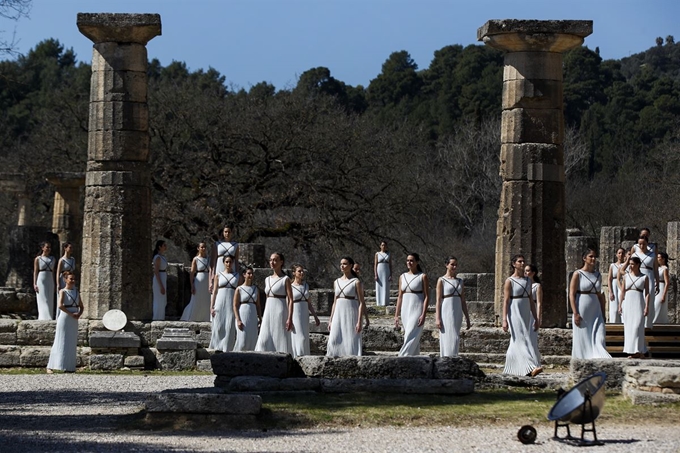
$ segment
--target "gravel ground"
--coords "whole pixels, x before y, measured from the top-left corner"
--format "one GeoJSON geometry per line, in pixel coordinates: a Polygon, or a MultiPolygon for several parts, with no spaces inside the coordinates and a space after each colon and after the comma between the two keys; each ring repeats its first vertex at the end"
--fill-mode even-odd
{"type": "MultiPolygon", "coordinates": [[[[515,438],[519,426],[407,428],[356,428],[278,431],[228,431],[156,432],[136,430],[122,430],[118,427],[124,418],[139,411],[147,393],[173,388],[212,387],[213,376],[140,376],[58,374],[54,375],[0,375],[0,453],[41,451],[58,452],[80,452],[223,451],[278,452],[298,451],[331,453],[376,452],[448,452],[453,451],[554,452],[577,449],[550,439],[552,427],[546,424],[539,426],[537,444],[523,446],[515,438]]],[[[598,425],[598,435],[606,444],[593,450],[598,452],[631,451],[680,452],[680,431],[673,420],[666,426],[618,426],[598,425]]]]}

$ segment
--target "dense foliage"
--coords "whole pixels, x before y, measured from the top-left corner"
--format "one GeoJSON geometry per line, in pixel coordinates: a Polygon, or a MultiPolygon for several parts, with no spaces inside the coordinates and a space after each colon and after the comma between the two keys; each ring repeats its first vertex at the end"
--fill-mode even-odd
{"type": "MultiPolygon", "coordinates": [[[[420,70],[407,51],[393,52],[367,87],[348,85],[334,78],[328,68],[316,67],[302,73],[295,88],[280,90],[264,81],[244,90],[226,85],[227,76],[212,69],[191,71],[178,61],[164,67],[155,59],[149,65],[149,99],[151,116],[154,235],[169,238],[189,253],[198,241],[214,236],[222,221],[235,221],[241,242],[264,242],[321,271],[331,269],[338,256],[349,252],[366,262],[382,237],[390,240],[397,257],[407,250],[417,250],[433,265],[444,255],[455,252],[464,262],[465,271],[492,271],[495,228],[500,187],[498,161],[503,55],[488,47],[451,45],[436,51],[429,67],[420,70]]],[[[669,36],[645,52],[620,60],[602,60],[597,49],[577,48],[564,56],[568,225],[593,233],[604,224],[648,225],[662,244],[666,221],[678,219],[680,84],[680,46],[669,36]]],[[[87,128],[90,66],[77,62],[73,52],[51,38],[39,44],[26,55],[0,62],[0,164],[4,171],[25,172],[31,189],[34,223],[49,226],[53,191],[43,178],[48,171],[84,171],[87,153],[87,128]]],[[[4,195],[0,202],[0,229],[16,222],[16,200],[4,195]]]]}

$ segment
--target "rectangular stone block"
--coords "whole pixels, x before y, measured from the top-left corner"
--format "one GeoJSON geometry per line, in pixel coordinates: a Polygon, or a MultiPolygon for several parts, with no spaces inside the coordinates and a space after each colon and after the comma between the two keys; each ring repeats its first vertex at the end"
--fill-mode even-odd
{"type": "Polygon", "coordinates": [[[239,261],[247,266],[251,266],[254,268],[267,268],[267,258],[265,255],[265,247],[263,244],[249,243],[239,243],[239,261]]]}
{"type": "MultiPolygon", "coordinates": [[[[484,326],[488,327],[495,326],[496,320],[493,301],[469,301],[466,302],[471,323],[473,326],[478,327],[484,326]]],[[[465,323],[463,321],[463,328],[465,327],[465,323]]]]}
{"type": "Polygon", "coordinates": [[[324,393],[338,393],[361,392],[402,394],[471,394],[474,390],[474,381],[467,379],[452,380],[446,379],[330,379],[321,379],[321,388],[324,393]]]}
{"type": "Polygon", "coordinates": [[[432,359],[424,356],[412,357],[388,357],[384,356],[344,357],[303,356],[296,359],[304,374],[308,377],[331,379],[425,379],[432,378],[433,366],[432,359]]]}
{"type": "Polygon", "coordinates": [[[132,102],[147,103],[147,98],[148,84],[146,72],[103,70],[101,71],[92,71],[90,91],[90,98],[98,101],[113,102],[132,102]]]}
{"type": "Polygon", "coordinates": [[[191,350],[167,350],[165,351],[157,350],[156,355],[159,366],[160,369],[166,371],[182,371],[195,369],[196,363],[196,349],[191,350]]]}
{"type": "Polygon", "coordinates": [[[88,136],[88,159],[92,161],[122,161],[147,163],[150,150],[150,137],[147,130],[90,130],[88,136]]]}
{"type": "Polygon", "coordinates": [[[129,71],[146,73],[148,63],[146,46],[140,44],[132,43],[103,42],[94,45],[92,61],[92,71],[129,71]]]}
{"type": "Polygon", "coordinates": [[[99,331],[97,332],[91,332],[89,339],[89,344],[91,348],[139,348],[141,345],[141,341],[138,335],[132,332],[121,332],[99,331]]]}
{"type": "Polygon", "coordinates": [[[563,79],[563,58],[560,53],[548,52],[510,52],[505,54],[504,59],[504,66],[503,81],[530,79],[530,81],[545,80],[557,81],[561,82],[563,79]]]}
{"type": "Polygon", "coordinates": [[[279,378],[291,377],[293,363],[293,359],[289,354],[261,352],[225,352],[227,353],[214,354],[211,358],[212,366],[213,370],[216,375],[228,377],[245,376],[261,376],[279,378]]]}
{"type": "Polygon", "coordinates": [[[90,354],[89,366],[91,370],[117,370],[123,367],[124,360],[124,356],[121,354],[90,354]]]}
{"type": "Polygon", "coordinates": [[[20,321],[16,320],[8,319],[0,319],[0,333],[16,333],[19,325],[20,321]]]}
{"type": "Polygon", "coordinates": [[[198,359],[196,363],[196,369],[199,371],[213,372],[213,371],[210,359],[198,359]]]}
{"type": "Polygon", "coordinates": [[[523,143],[521,144],[502,144],[500,156],[501,162],[500,173],[504,181],[513,180],[543,180],[565,182],[564,158],[562,145],[535,143],[523,143]]]}
{"type": "Polygon", "coordinates": [[[502,111],[501,140],[502,144],[511,143],[534,143],[563,144],[564,134],[564,123],[562,109],[538,109],[517,108],[509,110],[502,111]]]}
{"type": "MultiPolygon", "coordinates": [[[[676,221],[667,223],[667,229],[666,252],[671,257],[676,258],[680,256],[680,222],[676,221]]],[[[668,262],[669,272],[672,275],[678,275],[678,260],[676,259],[668,262]]]]}
{"type": "Polygon", "coordinates": [[[563,109],[563,85],[561,81],[536,79],[516,79],[503,81],[502,104],[503,110],[518,108],[549,109],[563,109]]]}
{"type": "MultiPolygon", "coordinates": [[[[477,278],[478,274],[474,273],[459,273],[458,278],[462,279],[466,298],[466,300],[476,300],[477,287],[478,283],[477,278]]],[[[433,300],[436,296],[436,279],[432,286],[430,296],[433,300]]]]}
{"type": "Polygon", "coordinates": [[[22,322],[18,325],[17,332],[17,345],[45,346],[49,346],[53,345],[56,326],[56,321],[47,321],[27,320],[22,322]]]}
{"type": "Polygon", "coordinates": [[[0,348],[0,367],[16,367],[21,365],[21,349],[16,346],[6,346],[2,345],[0,348]]]}
{"type": "Polygon", "coordinates": [[[494,274],[488,273],[479,273],[478,276],[478,281],[476,299],[478,301],[493,301],[495,288],[494,287],[495,282],[495,278],[494,274]]]}
{"type": "MultiPolygon", "coordinates": [[[[136,131],[147,132],[149,121],[148,106],[146,103],[134,102],[106,101],[96,102],[90,101],[89,128],[90,133],[93,131],[136,131]]],[[[106,151],[116,153],[116,150],[103,150],[106,158],[106,151]]],[[[101,157],[95,160],[103,160],[101,157]]],[[[111,159],[114,160],[125,160],[123,159],[111,159]]]]}
{"type": "Polygon", "coordinates": [[[187,393],[163,392],[149,395],[145,403],[146,412],[190,413],[213,414],[256,415],[260,413],[262,402],[261,397],[257,395],[229,394],[211,392],[201,393],[197,392],[187,393]]]}
{"type": "Polygon", "coordinates": [[[25,367],[46,367],[49,361],[49,356],[51,351],[51,347],[21,347],[20,366],[25,367]]]}
{"type": "Polygon", "coordinates": [[[2,332],[4,333],[0,333],[0,345],[13,345],[17,343],[17,336],[15,332],[2,332]]]}
{"type": "Polygon", "coordinates": [[[145,361],[143,356],[139,355],[133,355],[131,356],[125,356],[124,361],[124,365],[125,367],[136,368],[143,368],[145,365],[145,361]]]}
{"type": "Polygon", "coordinates": [[[319,289],[315,290],[310,290],[310,297],[312,305],[319,316],[329,316],[330,314],[334,298],[334,294],[333,290],[327,289],[319,289]]]}

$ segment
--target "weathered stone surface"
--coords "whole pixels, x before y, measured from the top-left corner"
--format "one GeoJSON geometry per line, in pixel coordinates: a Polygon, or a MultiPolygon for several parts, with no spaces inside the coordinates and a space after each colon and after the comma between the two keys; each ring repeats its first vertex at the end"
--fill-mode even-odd
{"type": "Polygon", "coordinates": [[[106,102],[136,102],[147,103],[147,73],[122,70],[97,70],[92,72],[90,91],[90,97],[106,102]]]}
{"type": "Polygon", "coordinates": [[[506,54],[504,58],[504,69],[503,80],[506,81],[562,81],[563,77],[563,73],[562,64],[563,60],[562,55],[555,53],[531,52],[512,52],[506,54]]]}
{"type": "MultiPolygon", "coordinates": [[[[494,274],[488,273],[479,273],[477,277],[477,292],[475,300],[480,301],[493,301],[495,288],[494,287],[495,283],[494,274]]],[[[471,295],[467,297],[471,300],[471,295]]]]}
{"type": "Polygon", "coordinates": [[[479,388],[499,388],[506,389],[510,387],[549,389],[564,388],[570,386],[566,378],[562,375],[553,376],[548,374],[541,374],[536,377],[524,376],[516,376],[512,375],[489,373],[483,381],[479,383],[479,388]]]}
{"type": "Polygon", "coordinates": [[[139,348],[141,345],[141,341],[138,335],[132,332],[124,332],[99,331],[90,333],[89,342],[90,347],[95,348],[139,348]]]}
{"type": "Polygon", "coordinates": [[[425,379],[432,378],[433,372],[432,359],[426,356],[410,357],[382,357],[378,356],[346,357],[305,356],[294,359],[299,363],[302,370],[307,377],[334,379],[425,379]]]}
{"type": "Polygon", "coordinates": [[[485,374],[481,371],[476,363],[468,358],[462,357],[453,358],[449,357],[437,357],[433,359],[433,379],[470,379],[474,381],[480,381],[485,378],[485,374]]]}
{"type": "Polygon", "coordinates": [[[360,392],[383,393],[410,394],[471,394],[474,390],[474,381],[467,379],[454,380],[442,379],[435,380],[431,379],[321,379],[321,390],[326,393],[341,393],[360,392]]]}
{"type": "Polygon", "coordinates": [[[156,369],[159,367],[157,357],[157,350],[154,348],[140,347],[140,352],[144,358],[145,364],[145,369],[156,369]]]}
{"type": "Polygon", "coordinates": [[[561,109],[542,109],[517,108],[509,110],[502,111],[501,140],[502,144],[511,143],[531,143],[562,144],[564,136],[564,121],[561,109]]]}
{"type": "MultiPolygon", "coordinates": [[[[88,147],[93,149],[93,158],[99,161],[115,161],[121,159],[126,159],[133,162],[136,161],[146,163],[149,155],[150,138],[148,131],[130,130],[119,130],[109,129],[107,130],[94,130],[89,133],[88,138],[88,147]]],[[[134,174],[136,178],[146,177],[147,175],[134,174]]]]}
{"type": "Polygon", "coordinates": [[[362,333],[362,345],[364,349],[369,350],[384,351],[399,350],[403,343],[403,334],[391,327],[376,326],[365,330],[362,333]]]}
{"type": "Polygon", "coordinates": [[[16,320],[6,319],[0,319],[0,333],[11,333],[16,334],[20,321],[16,320]]]}
{"type": "Polygon", "coordinates": [[[51,351],[51,347],[21,347],[20,363],[21,367],[46,367],[49,360],[49,356],[51,351]]]}
{"type": "Polygon", "coordinates": [[[504,19],[488,20],[483,26],[478,29],[477,35],[477,39],[480,40],[485,36],[500,34],[572,34],[583,38],[592,34],[593,28],[593,21],[585,20],[548,20],[504,19]]]}
{"type": "Polygon", "coordinates": [[[194,369],[196,365],[196,349],[191,350],[168,350],[162,351],[158,350],[156,354],[160,370],[176,371],[180,371],[194,369]]]}
{"type": "Polygon", "coordinates": [[[197,344],[192,332],[187,328],[168,327],[163,330],[163,335],[156,343],[156,348],[159,350],[196,350],[197,344]]]}
{"type": "Polygon", "coordinates": [[[289,354],[277,353],[255,352],[227,352],[225,353],[216,354],[211,357],[212,368],[215,374],[226,377],[249,376],[260,376],[280,378],[292,377],[293,363],[293,359],[289,354]]]}
{"type": "Polygon", "coordinates": [[[89,366],[91,370],[117,370],[123,367],[124,362],[124,358],[122,354],[92,354],[89,358],[89,366]]]}
{"type": "Polygon", "coordinates": [[[321,391],[321,380],[314,378],[308,378],[288,378],[280,380],[280,391],[321,391]]]}
{"type": "Polygon", "coordinates": [[[563,182],[565,178],[563,152],[561,145],[537,143],[523,143],[521,144],[505,144],[501,145],[501,167],[500,172],[504,180],[534,180],[541,176],[546,180],[559,181],[563,182]]]}
{"type": "Polygon", "coordinates": [[[95,43],[134,43],[145,45],[156,36],[161,35],[161,19],[159,14],[142,14],[104,13],[78,13],[77,18],[77,24],[79,31],[95,43]]]}
{"type": "Polygon", "coordinates": [[[516,79],[514,80],[506,80],[503,87],[502,104],[503,109],[525,108],[546,109],[563,108],[563,90],[561,80],[525,79],[516,79]]]}
{"type": "Polygon", "coordinates": [[[645,386],[667,388],[673,388],[680,389],[680,367],[637,366],[628,366],[626,370],[625,380],[639,387],[645,386]]]}
{"type": "Polygon", "coordinates": [[[477,30],[477,39],[493,47],[512,52],[533,51],[545,53],[553,52],[560,53],[582,44],[585,37],[592,33],[592,21],[562,21],[522,20],[506,19],[504,20],[493,20],[489,21],[477,30]]]}
{"type": "MultiPolygon", "coordinates": [[[[310,350],[311,354],[321,355],[325,355],[327,348],[328,335],[324,334],[316,333],[310,333],[310,350]]],[[[364,335],[366,331],[365,329],[364,335]]]]}
{"type": "Polygon", "coordinates": [[[310,290],[310,296],[311,302],[319,316],[329,316],[334,298],[334,294],[332,290],[317,289],[319,290],[310,290]]]}
{"type": "Polygon", "coordinates": [[[597,372],[603,371],[607,374],[606,389],[621,389],[626,375],[626,369],[629,367],[669,367],[674,368],[680,367],[680,361],[676,360],[666,360],[613,358],[615,359],[596,359],[592,360],[572,359],[570,367],[571,376],[575,384],[597,372]]]}
{"type": "Polygon", "coordinates": [[[143,368],[145,365],[145,361],[144,356],[138,355],[133,355],[131,356],[125,356],[124,361],[124,365],[125,367],[136,368],[143,368]]]}
{"type": "Polygon", "coordinates": [[[623,396],[630,400],[633,405],[654,405],[674,403],[680,402],[680,395],[672,393],[663,393],[644,391],[627,382],[623,382],[622,391],[623,396]]]}
{"type": "Polygon", "coordinates": [[[208,359],[198,359],[196,363],[196,368],[198,371],[202,371],[213,372],[211,361],[208,359]]]}
{"type": "MultiPolygon", "coordinates": [[[[493,300],[485,302],[477,301],[466,301],[471,323],[476,327],[491,327],[495,326],[495,320],[496,320],[493,300]]],[[[463,328],[466,326],[463,322],[463,328]]]]}
{"type": "Polygon", "coordinates": [[[20,323],[17,328],[17,345],[40,345],[49,346],[53,345],[56,326],[56,321],[47,321],[27,320],[20,323]]]}
{"type": "Polygon", "coordinates": [[[280,390],[280,386],[282,379],[262,376],[240,376],[238,377],[234,377],[230,380],[228,390],[235,392],[259,392],[276,391],[280,390]]]}
{"type": "Polygon", "coordinates": [[[239,260],[243,265],[255,268],[267,268],[267,260],[265,248],[264,244],[252,243],[239,243],[239,260]]]}
{"type": "Polygon", "coordinates": [[[21,349],[17,346],[8,346],[0,345],[0,367],[15,367],[21,365],[21,349]]]}
{"type": "MultiPolygon", "coordinates": [[[[92,102],[90,101],[89,131],[133,131],[148,132],[148,107],[146,103],[138,102],[104,101],[92,102]]],[[[147,156],[140,158],[138,152],[134,153],[130,156],[120,156],[117,149],[110,150],[98,150],[105,152],[93,154],[94,160],[107,160],[107,158],[113,160],[146,160],[147,156]],[[133,157],[136,159],[125,159],[125,157],[133,157]],[[111,157],[111,151],[113,152],[113,156],[111,157]]]]}
{"type": "MultiPolygon", "coordinates": [[[[0,288],[0,313],[10,314],[25,313],[30,313],[35,309],[37,313],[37,307],[34,294],[24,293],[19,293],[13,288],[0,288]]],[[[15,321],[13,320],[0,320],[1,321],[15,321]]],[[[25,277],[28,273],[27,271],[24,275],[25,277]]],[[[26,279],[27,282],[31,280],[26,279]]],[[[24,268],[29,266],[23,266],[24,268]]]]}
{"type": "Polygon", "coordinates": [[[145,407],[147,412],[161,412],[184,413],[256,415],[260,413],[262,402],[260,396],[255,395],[208,393],[178,393],[165,391],[161,393],[149,395],[145,402],[145,407]]]}
{"type": "MultiPolygon", "coordinates": [[[[668,222],[667,227],[666,251],[670,257],[676,257],[680,256],[680,222],[675,221],[673,222],[668,222]]],[[[671,260],[668,264],[670,274],[674,275],[678,275],[679,271],[678,260],[671,260]]],[[[601,251],[601,259],[603,259],[602,255],[601,251]]],[[[675,322],[679,322],[676,319],[675,322]]]]}

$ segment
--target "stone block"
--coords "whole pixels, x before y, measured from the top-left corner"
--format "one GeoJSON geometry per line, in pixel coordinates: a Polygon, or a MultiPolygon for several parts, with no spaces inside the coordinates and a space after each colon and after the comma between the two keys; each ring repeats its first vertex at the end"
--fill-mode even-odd
{"type": "Polygon", "coordinates": [[[51,347],[21,347],[20,364],[23,367],[46,367],[48,363],[51,350],[51,347]]]}
{"type": "Polygon", "coordinates": [[[564,137],[564,123],[562,109],[540,109],[516,108],[502,111],[501,138],[501,143],[505,144],[512,143],[532,143],[553,144],[562,145],[564,137]]]}
{"type": "Polygon", "coordinates": [[[196,369],[199,371],[213,372],[211,361],[208,359],[198,359],[196,363],[196,369]]]}
{"type": "Polygon", "coordinates": [[[502,103],[502,109],[526,108],[549,109],[559,109],[563,108],[563,85],[561,81],[540,79],[524,79],[505,80],[503,84],[502,103]]]}
{"type": "Polygon", "coordinates": [[[27,320],[20,323],[17,328],[17,344],[20,345],[50,346],[53,344],[56,327],[56,321],[47,321],[27,320]]]}
{"type": "Polygon", "coordinates": [[[89,366],[91,370],[99,370],[106,371],[117,370],[123,367],[124,361],[124,356],[121,354],[91,354],[89,360],[89,366]]]}
{"type": "Polygon", "coordinates": [[[147,103],[148,82],[146,72],[104,70],[92,71],[90,90],[90,99],[107,102],[128,102],[147,103]]]}
{"type": "Polygon", "coordinates": [[[289,354],[264,352],[228,352],[212,355],[211,360],[213,370],[216,375],[228,377],[247,376],[261,376],[277,378],[281,378],[292,377],[293,363],[293,359],[289,354]]]}
{"type": "Polygon", "coordinates": [[[495,353],[499,351],[506,351],[509,343],[509,334],[504,332],[499,328],[487,328],[477,327],[472,330],[461,330],[460,347],[460,351],[467,353],[495,353]]]}
{"type": "MultiPolygon", "coordinates": [[[[89,131],[133,131],[148,132],[149,117],[148,106],[146,103],[136,102],[104,101],[92,102],[91,100],[89,115],[89,131]]],[[[127,160],[122,156],[118,156],[119,150],[115,149],[94,149],[90,150],[95,154],[87,157],[96,160],[127,160]]],[[[146,160],[139,158],[139,150],[128,160],[146,160]]]]}
{"type": "Polygon", "coordinates": [[[190,350],[173,350],[157,351],[157,358],[160,369],[166,371],[181,371],[194,369],[196,365],[196,349],[190,350]]]}
{"type": "Polygon", "coordinates": [[[474,390],[474,381],[467,379],[454,380],[442,379],[435,380],[431,379],[321,379],[321,390],[326,393],[341,393],[360,392],[383,393],[406,394],[471,394],[474,390]]]}
{"type": "Polygon", "coordinates": [[[425,379],[432,378],[433,372],[433,360],[426,356],[408,357],[387,357],[383,356],[341,357],[309,356],[295,358],[304,374],[308,377],[331,379],[425,379]]]}
{"type": "Polygon", "coordinates": [[[92,212],[99,204],[108,203],[99,212],[105,216],[93,225],[98,231],[102,233],[102,239],[110,239],[123,230],[125,220],[120,217],[124,216],[129,219],[134,219],[140,217],[144,212],[145,208],[150,207],[150,203],[143,201],[148,193],[149,187],[101,186],[88,186],[86,190],[89,198],[86,200],[85,207],[87,211],[92,212]],[[133,205],[136,196],[138,196],[139,203],[133,205]],[[113,229],[105,230],[109,225],[113,229]]]}
{"type": "MultiPolygon", "coordinates": [[[[196,340],[199,351],[202,347],[203,349],[208,348],[211,340],[211,327],[210,323],[200,323],[202,324],[200,332],[196,336],[196,340]]],[[[209,357],[204,357],[207,358],[209,357]]]]}
{"type": "Polygon", "coordinates": [[[200,414],[220,414],[253,415],[259,414],[262,406],[261,396],[256,395],[216,393],[212,392],[204,393],[178,393],[167,391],[149,395],[145,402],[145,408],[147,412],[195,413],[200,414]]]}
{"type": "MultiPolygon", "coordinates": [[[[27,313],[31,313],[34,309],[37,310],[37,307],[34,292],[33,294],[17,292],[15,288],[0,288],[0,313],[10,314],[27,313]]],[[[3,321],[16,321],[14,320],[0,320],[3,321]]]]}
{"type": "Polygon", "coordinates": [[[622,393],[624,397],[630,400],[633,405],[655,405],[676,403],[680,403],[680,395],[672,393],[664,393],[644,391],[636,387],[632,384],[628,382],[624,382],[622,388],[622,393]]]}
{"type": "Polygon", "coordinates": [[[403,343],[403,335],[400,331],[396,330],[392,327],[375,326],[364,330],[362,333],[362,347],[366,350],[384,351],[399,350],[403,343]]]}
{"type": "MultiPolygon", "coordinates": [[[[486,273],[479,273],[477,279],[477,292],[475,300],[480,301],[493,301],[495,288],[494,287],[495,282],[495,278],[494,274],[486,273]]],[[[471,300],[471,295],[466,297],[471,300]]]]}
{"type": "Polygon", "coordinates": [[[14,367],[21,366],[21,349],[17,346],[8,346],[0,345],[0,367],[14,367]]]}
{"type": "Polygon", "coordinates": [[[629,367],[668,367],[675,368],[680,367],[680,361],[676,360],[633,359],[619,358],[612,359],[595,359],[591,360],[579,359],[571,359],[570,370],[574,385],[575,384],[597,372],[602,371],[607,374],[606,385],[606,389],[611,389],[620,390],[626,378],[626,369],[629,367]]]}
{"type": "Polygon", "coordinates": [[[485,378],[485,374],[481,371],[476,363],[468,358],[460,357],[455,358],[447,357],[437,357],[433,359],[433,379],[470,379],[477,382],[481,381],[485,378]]]}
{"type": "MultiPolygon", "coordinates": [[[[91,130],[88,135],[88,147],[90,154],[89,159],[99,161],[120,161],[127,160],[131,163],[136,162],[146,164],[148,160],[150,149],[150,137],[147,130],[118,130],[110,129],[108,130],[91,130]]],[[[127,161],[125,165],[130,165],[127,161]]]]}
{"type": "Polygon", "coordinates": [[[673,388],[680,389],[680,367],[667,367],[645,366],[630,366],[626,368],[626,381],[636,383],[637,387],[644,386],[667,388],[673,388]]]}
{"type": "Polygon", "coordinates": [[[169,327],[164,329],[163,335],[156,343],[156,348],[159,350],[194,350],[194,357],[197,344],[193,336],[193,334],[188,328],[175,328],[169,327]]]}
{"type": "MultiPolygon", "coordinates": [[[[495,314],[495,310],[493,301],[484,302],[478,301],[466,301],[471,323],[476,327],[491,327],[495,326],[496,319],[495,314]]],[[[463,328],[466,326],[463,322],[463,328]]]]}
{"type": "Polygon", "coordinates": [[[319,316],[329,316],[330,314],[334,298],[334,294],[333,290],[327,289],[319,289],[315,290],[310,290],[310,298],[313,306],[319,316]]]}
{"type": "MultiPolygon", "coordinates": [[[[328,335],[323,334],[319,333],[310,333],[310,354],[318,354],[325,355],[327,348],[328,335]]],[[[366,330],[364,330],[365,335],[366,330]]]]}
{"type": "Polygon", "coordinates": [[[250,266],[254,268],[267,268],[267,258],[265,254],[265,247],[263,244],[251,243],[239,243],[239,261],[245,266],[250,266]]]}
{"type": "MultiPolygon", "coordinates": [[[[476,297],[478,282],[478,273],[459,273],[458,278],[462,279],[465,291],[466,299],[473,300],[477,300],[476,297]]],[[[433,283],[433,287],[430,292],[435,295],[436,287],[436,279],[433,283]]]]}
{"type": "Polygon", "coordinates": [[[542,180],[564,182],[565,178],[563,150],[561,145],[537,143],[523,143],[521,144],[505,144],[501,145],[501,164],[500,171],[501,175],[504,180],[542,180]]]}
{"type": "Polygon", "coordinates": [[[90,333],[89,342],[90,347],[95,348],[139,348],[141,345],[141,341],[138,335],[132,332],[116,331],[118,332],[106,331],[99,331],[90,333]]]}
{"type": "Polygon", "coordinates": [[[321,380],[314,378],[308,378],[288,378],[280,380],[280,391],[321,391],[321,380]]]}
{"type": "Polygon", "coordinates": [[[504,66],[503,81],[521,80],[538,81],[542,80],[549,81],[557,81],[561,83],[563,79],[563,56],[557,53],[543,52],[511,52],[504,55],[504,66]]]}
{"type": "Polygon", "coordinates": [[[4,333],[0,333],[0,345],[13,345],[17,343],[17,337],[16,332],[2,332],[4,333]]]}
{"type": "Polygon", "coordinates": [[[238,377],[233,377],[230,381],[228,390],[234,392],[259,392],[276,391],[280,390],[280,384],[283,379],[260,376],[240,376],[238,377]]]}
{"type": "Polygon", "coordinates": [[[129,71],[146,73],[148,63],[147,58],[147,51],[145,46],[140,44],[121,44],[113,42],[100,43],[95,45],[92,58],[92,72],[107,71],[129,71]]]}
{"type": "Polygon", "coordinates": [[[125,367],[136,368],[142,368],[146,365],[145,364],[144,356],[138,355],[133,355],[129,356],[125,356],[124,361],[124,365],[125,367]]]}
{"type": "Polygon", "coordinates": [[[604,264],[600,266],[600,271],[607,271],[608,265],[614,261],[616,256],[616,249],[622,246],[623,241],[636,241],[639,235],[639,231],[636,227],[618,226],[604,226],[600,228],[599,249],[599,262],[604,264]]]}

